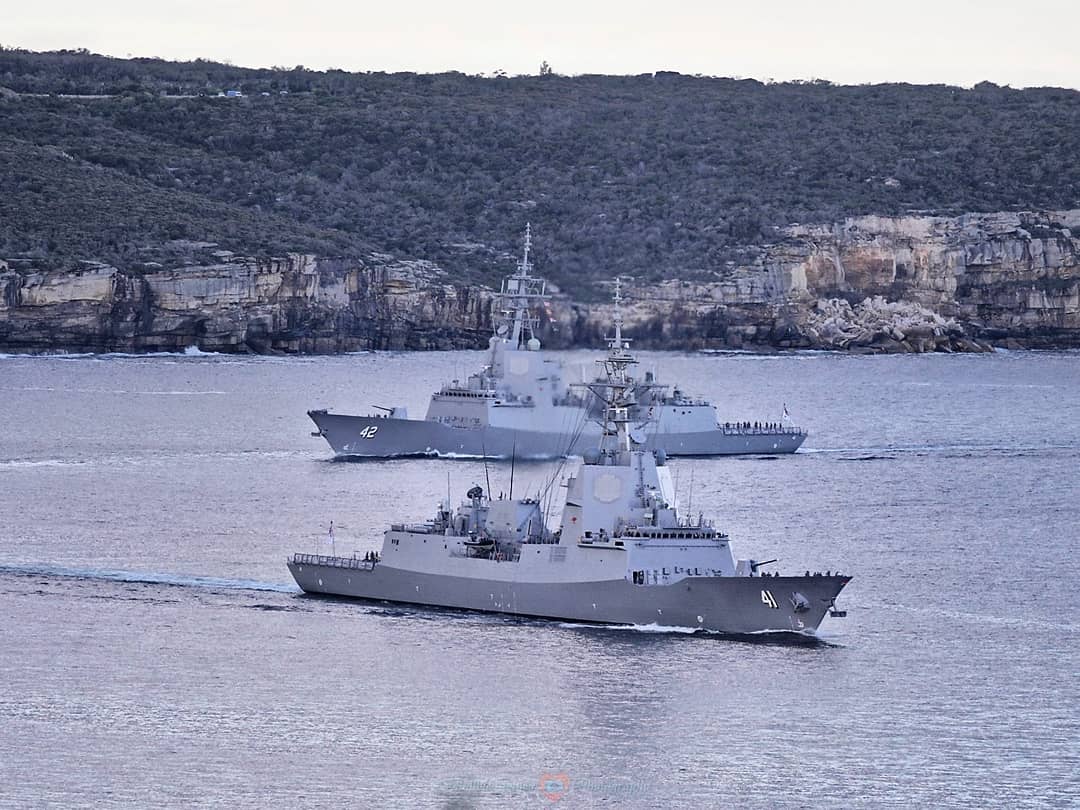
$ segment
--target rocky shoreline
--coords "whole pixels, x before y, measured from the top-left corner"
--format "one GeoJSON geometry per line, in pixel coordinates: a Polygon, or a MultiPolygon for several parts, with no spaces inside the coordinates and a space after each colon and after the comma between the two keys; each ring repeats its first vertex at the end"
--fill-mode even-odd
{"type": "MultiPolygon", "coordinates": [[[[859,217],[829,226],[789,226],[776,244],[761,246],[754,263],[729,266],[705,280],[675,280],[652,286],[630,284],[626,326],[640,348],[785,350],[820,349],[865,353],[990,351],[993,347],[1062,348],[1080,346],[1080,238],[1080,211],[973,214],[956,217],[859,217]]],[[[187,243],[189,260],[177,267],[145,267],[134,273],[89,260],[67,270],[45,270],[28,260],[0,260],[0,352],[128,352],[181,351],[189,347],[218,352],[325,353],[379,349],[443,349],[483,347],[489,334],[492,289],[456,283],[439,266],[378,254],[350,259],[294,254],[273,258],[238,257],[209,243],[187,243]]],[[[543,322],[546,344],[553,348],[601,345],[611,317],[610,304],[587,305],[556,294],[543,322]]]]}

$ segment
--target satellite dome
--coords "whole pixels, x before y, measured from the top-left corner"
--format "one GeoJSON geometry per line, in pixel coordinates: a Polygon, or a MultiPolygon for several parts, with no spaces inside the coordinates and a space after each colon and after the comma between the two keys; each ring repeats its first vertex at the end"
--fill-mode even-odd
{"type": "Polygon", "coordinates": [[[541,342],[536,338],[534,337],[529,339],[527,343],[527,347],[529,351],[538,351],[541,347],[541,342]]]}
{"type": "Polygon", "coordinates": [[[586,465],[595,465],[599,463],[601,455],[599,450],[596,448],[589,448],[583,452],[583,460],[586,465]]]}

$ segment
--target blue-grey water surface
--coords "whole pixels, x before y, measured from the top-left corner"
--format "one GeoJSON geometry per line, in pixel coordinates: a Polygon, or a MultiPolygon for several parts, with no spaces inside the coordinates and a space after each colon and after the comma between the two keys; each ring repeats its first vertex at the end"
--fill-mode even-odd
{"type": "MultiPolygon", "coordinates": [[[[741,556],[781,559],[780,570],[837,569],[856,576],[841,600],[849,616],[826,620],[819,645],[753,643],[675,632],[596,628],[305,597],[294,588],[283,562],[289,552],[326,549],[326,525],[335,520],[337,553],[375,549],[389,521],[426,519],[450,484],[456,499],[485,473],[480,462],[423,460],[335,464],[304,413],[311,406],[366,412],[370,405],[404,404],[418,417],[436,385],[481,364],[480,352],[297,358],[205,356],[0,357],[0,806],[25,807],[729,807],[1062,807],[1080,804],[1080,562],[1075,550],[1080,489],[1080,353],[868,357],[644,354],[645,366],[718,404],[722,420],[778,420],[783,403],[812,435],[796,457],[672,460],[686,503],[718,518],[741,556]]],[[[518,464],[515,490],[539,487],[553,465],[518,464]]],[[[490,467],[495,489],[508,485],[509,464],[490,467]]],[[[590,354],[565,354],[571,367],[589,362],[590,354]]]]}

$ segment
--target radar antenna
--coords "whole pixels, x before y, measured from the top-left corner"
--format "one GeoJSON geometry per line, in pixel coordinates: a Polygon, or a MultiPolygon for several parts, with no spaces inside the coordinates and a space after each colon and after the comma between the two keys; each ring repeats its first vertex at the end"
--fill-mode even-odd
{"type": "Polygon", "coordinates": [[[624,323],[622,309],[624,298],[622,294],[621,278],[617,276],[614,281],[613,298],[613,334],[606,338],[608,351],[605,357],[596,361],[601,366],[602,372],[594,381],[572,384],[587,388],[605,406],[601,420],[602,435],[600,448],[602,453],[613,454],[630,449],[631,437],[638,444],[643,443],[643,435],[639,429],[630,430],[630,412],[638,405],[638,392],[654,389],[661,389],[666,387],[646,379],[643,383],[630,376],[629,369],[639,363],[630,350],[630,339],[624,337],[622,331],[624,323]]]}
{"type": "Polygon", "coordinates": [[[639,362],[629,350],[630,341],[622,336],[623,319],[621,309],[622,298],[620,277],[616,277],[614,287],[614,334],[607,338],[608,350],[606,357],[596,361],[604,371],[600,378],[584,385],[606,405],[602,421],[601,453],[613,455],[630,450],[629,419],[629,410],[636,402],[634,380],[628,375],[628,369],[639,362]]]}

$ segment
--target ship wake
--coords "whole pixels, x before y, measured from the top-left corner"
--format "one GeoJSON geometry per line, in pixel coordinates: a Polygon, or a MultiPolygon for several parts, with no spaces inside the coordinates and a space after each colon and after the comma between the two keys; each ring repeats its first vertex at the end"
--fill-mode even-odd
{"type": "Polygon", "coordinates": [[[0,564],[0,575],[48,577],[181,587],[220,590],[265,591],[288,593],[299,593],[300,589],[294,585],[282,583],[160,572],[148,572],[108,569],[69,567],[41,563],[35,564],[0,564]]]}

